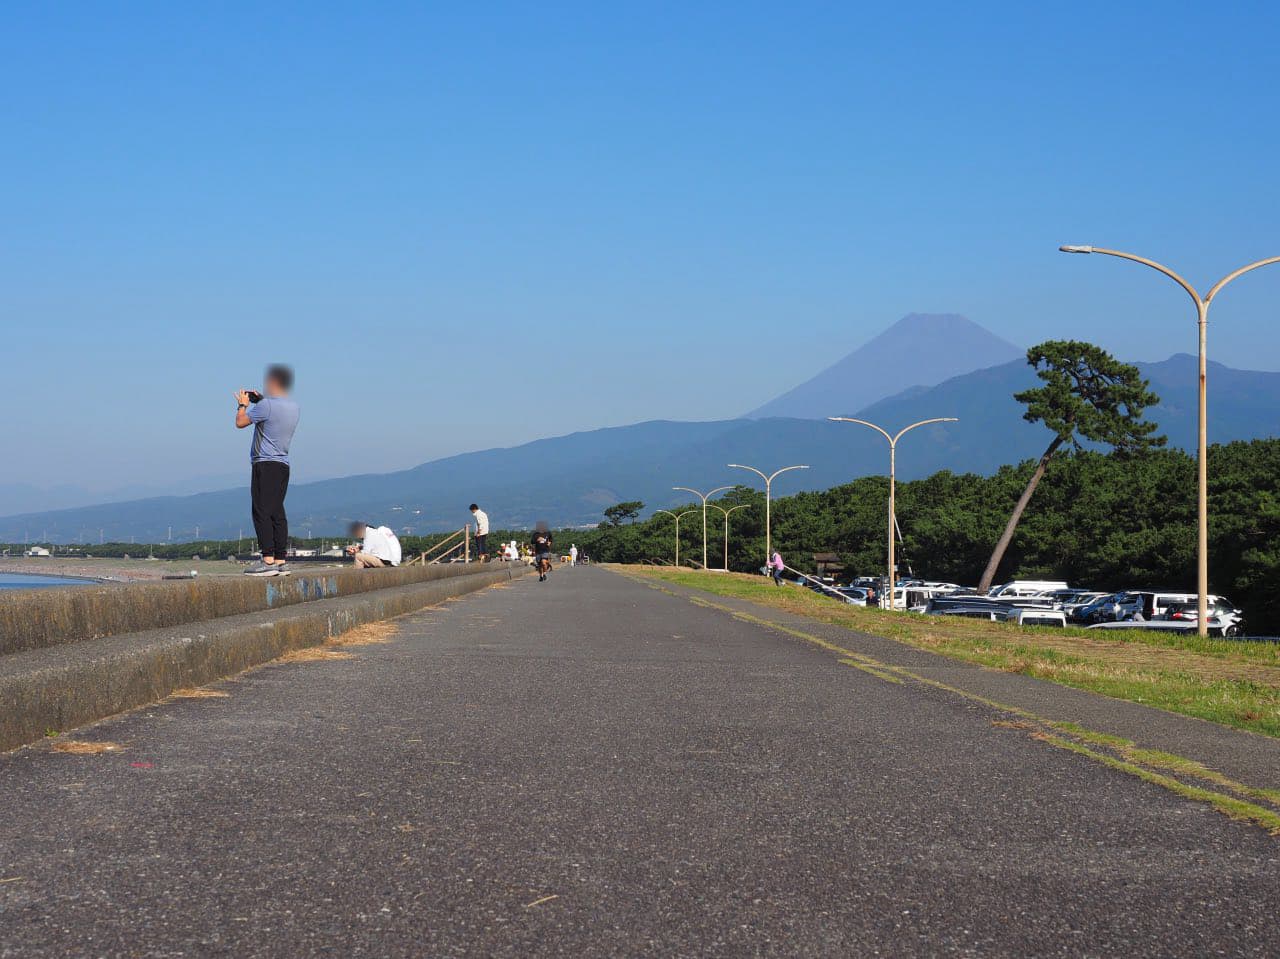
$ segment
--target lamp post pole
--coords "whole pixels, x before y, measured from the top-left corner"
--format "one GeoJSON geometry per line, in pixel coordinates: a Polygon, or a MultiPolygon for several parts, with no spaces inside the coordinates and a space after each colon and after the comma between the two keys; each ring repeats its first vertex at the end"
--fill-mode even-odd
{"type": "Polygon", "coordinates": [[[733,488],[728,486],[723,486],[705,493],[686,487],[673,487],[673,490],[685,491],[692,493],[700,498],[702,502],[702,515],[703,569],[706,570],[708,566],[708,543],[706,510],[708,498],[716,493],[733,488]]]}
{"type": "Polygon", "coordinates": [[[895,539],[896,517],[895,507],[896,483],[896,446],[899,439],[909,431],[918,427],[934,423],[958,421],[953,417],[931,418],[911,424],[892,435],[886,430],[878,425],[865,420],[848,417],[827,417],[833,421],[857,423],[873,429],[883,435],[889,444],[890,455],[888,517],[888,576],[886,594],[886,608],[892,609],[896,608],[895,601],[896,575],[895,562],[895,539]]]}
{"type": "Polygon", "coordinates": [[[1198,443],[1197,447],[1198,477],[1197,509],[1198,515],[1197,566],[1198,612],[1197,631],[1200,636],[1207,636],[1208,624],[1208,514],[1207,491],[1207,321],[1210,304],[1220,290],[1239,276],[1261,267],[1280,262],[1280,257],[1273,257],[1253,262],[1228,274],[1220,280],[1203,296],[1187,281],[1174,271],[1152,260],[1126,252],[1084,245],[1064,245],[1059,248],[1062,252],[1087,254],[1098,253],[1130,260],[1154,269],[1174,280],[1188,293],[1196,307],[1198,328],[1198,443]]]}
{"type": "Polygon", "coordinates": [[[752,504],[743,504],[731,507],[726,509],[714,503],[709,503],[710,506],[718,510],[723,514],[724,524],[724,554],[723,571],[728,572],[729,514],[739,509],[747,508],[752,504]]]}
{"type": "Polygon", "coordinates": [[[772,558],[771,540],[771,483],[779,475],[790,470],[809,469],[809,465],[794,465],[781,468],[768,475],[755,467],[730,463],[728,467],[745,469],[755,473],[764,480],[766,496],[766,563],[772,558]]]}
{"type": "Polygon", "coordinates": [[[680,519],[684,516],[696,511],[694,510],[688,510],[678,514],[667,510],[659,509],[654,512],[673,516],[675,520],[675,567],[679,567],[680,563],[679,558],[680,541],[679,538],[679,529],[680,519]]]}

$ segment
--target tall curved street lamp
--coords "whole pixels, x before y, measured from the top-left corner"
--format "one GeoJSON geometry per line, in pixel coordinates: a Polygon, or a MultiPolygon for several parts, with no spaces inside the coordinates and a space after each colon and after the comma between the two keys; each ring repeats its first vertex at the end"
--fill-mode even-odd
{"type": "Polygon", "coordinates": [[[1209,307],[1216,296],[1227,284],[1242,275],[1258,268],[1280,262],[1280,256],[1255,261],[1228,274],[1211,287],[1206,295],[1201,296],[1191,284],[1174,271],[1152,260],[1130,253],[1085,245],[1062,245],[1059,250],[1066,253],[1103,254],[1133,261],[1159,271],[1176,282],[1189,294],[1197,309],[1199,382],[1198,391],[1198,441],[1197,450],[1198,472],[1198,517],[1197,570],[1198,608],[1197,631],[1201,637],[1207,636],[1208,624],[1208,516],[1207,493],[1207,403],[1206,399],[1207,361],[1207,323],[1209,307]]]}
{"type": "Polygon", "coordinates": [[[755,473],[764,480],[766,496],[766,563],[772,557],[771,540],[771,483],[778,476],[788,471],[802,469],[808,469],[809,465],[794,465],[781,468],[767,475],[763,471],[751,466],[730,463],[728,467],[745,469],[755,473]]]}
{"type": "Polygon", "coordinates": [[[678,514],[667,510],[660,509],[655,511],[655,514],[660,513],[673,516],[675,520],[675,561],[674,565],[678,568],[680,564],[679,555],[680,542],[679,537],[679,531],[680,519],[684,516],[697,511],[691,510],[684,511],[678,514]]]}
{"type": "Polygon", "coordinates": [[[899,439],[909,431],[921,426],[937,423],[959,421],[953,417],[931,418],[908,425],[893,435],[875,423],[860,419],[848,417],[827,417],[832,421],[856,423],[873,429],[883,435],[889,444],[890,455],[888,515],[888,574],[886,594],[886,608],[896,609],[895,600],[896,577],[895,542],[896,515],[895,508],[896,470],[896,446],[899,439]]]}
{"type": "Polygon", "coordinates": [[[728,572],[729,517],[732,512],[741,509],[749,508],[750,504],[741,504],[726,509],[714,503],[710,503],[709,506],[720,511],[723,515],[724,523],[724,554],[723,571],[728,572]]]}
{"type": "Polygon", "coordinates": [[[689,492],[699,497],[702,502],[702,527],[703,559],[702,563],[704,570],[708,567],[707,542],[707,522],[706,511],[708,498],[716,493],[733,488],[729,486],[723,486],[704,493],[692,488],[676,486],[673,490],[689,492]]]}

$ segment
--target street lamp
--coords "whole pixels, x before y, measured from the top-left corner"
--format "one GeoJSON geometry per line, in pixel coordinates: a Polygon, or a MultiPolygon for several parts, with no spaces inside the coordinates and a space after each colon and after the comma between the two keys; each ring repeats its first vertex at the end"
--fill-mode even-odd
{"type": "Polygon", "coordinates": [[[1208,310],[1214,298],[1221,289],[1239,276],[1263,266],[1280,263],[1280,257],[1272,257],[1254,262],[1236,270],[1221,279],[1202,297],[1190,283],[1170,269],[1150,259],[1124,252],[1085,245],[1064,245],[1059,247],[1061,252],[1089,254],[1095,253],[1113,256],[1133,261],[1157,270],[1174,280],[1189,294],[1197,309],[1199,338],[1198,435],[1197,455],[1198,465],[1198,614],[1197,631],[1200,636],[1207,636],[1208,624],[1208,516],[1207,493],[1207,410],[1206,393],[1207,349],[1206,342],[1208,310]]]}
{"type": "Polygon", "coordinates": [[[731,507],[727,510],[715,503],[709,503],[710,506],[718,510],[723,514],[724,524],[724,561],[723,568],[726,573],[728,570],[728,548],[729,526],[729,515],[733,512],[740,509],[748,508],[751,504],[743,504],[731,507]]]}
{"type": "Polygon", "coordinates": [[[673,487],[673,490],[690,492],[702,499],[702,510],[703,568],[706,569],[708,565],[707,546],[707,522],[706,515],[707,499],[716,493],[733,488],[729,486],[723,486],[712,490],[705,494],[689,487],[673,487]]]}
{"type": "Polygon", "coordinates": [[[680,519],[684,516],[697,511],[695,510],[688,510],[678,514],[667,510],[659,509],[654,513],[664,513],[672,516],[675,520],[675,566],[678,568],[680,564],[679,557],[680,540],[679,539],[679,529],[680,519]]]}
{"type": "Polygon", "coordinates": [[[828,417],[828,420],[855,423],[874,429],[885,437],[889,444],[890,454],[888,522],[888,557],[887,608],[891,609],[896,608],[894,598],[896,583],[895,554],[895,530],[896,524],[895,501],[896,475],[896,446],[899,439],[911,430],[924,425],[943,422],[954,422],[958,419],[953,417],[933,418],[917,422],[905,427],[893,435],[878,425],[865,420],[848,417],[828,417]]]}
{"type": "Polygon", "coordinates": [[[745,469],[753,472],[760,476],[765,482],[766,500],[766,563],[772,558],[771,539],[771,484],[774,478],[787,471],[801,469],[808,469],[809,465],[794,465],[781,468],[768,475],[755,467],[730,463],[728,467],[745,469]]]}

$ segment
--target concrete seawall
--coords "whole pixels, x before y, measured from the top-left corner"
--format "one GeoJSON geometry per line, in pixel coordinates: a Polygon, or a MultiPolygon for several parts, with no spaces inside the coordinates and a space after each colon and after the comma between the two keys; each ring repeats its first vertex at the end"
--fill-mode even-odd
{"type": "MultiPolygon", "coordinates": [[[[181,688],[204,684],[271,660],[294,649],[317,645],[358,625],[386,619],[521,576],[530,569],[522,565],[492,564],[483,566],[455,564],[451,573],[421,577],[395,575],[414,571],[373,571],[363,579],[375,588],[348,589],[344,595],[293,601],[282,608],[262,609],[166,627],[32,649],[0,657],[0,750],[8,750],[40,739],[52,731],[63,731],[160,699],[181,688]],[[391,578],[409,578],[409,583],[393,584],[391,578]]],[[[153,585],[111,587],[112,592],[150,599],[153,585]]],[[[119,596],[112,596],[111,609],[123,608],[119,596]]],[[[208,579],[199,585],[209,587],[216,582],[208,579]]],[[[425,571],[452,569],[441,565],[425,571]]]]}
{"type": "Polygon", "coordinates": [[[0,600],[0,655],[283,607],[325,598],[347,596],[378,589],[440,580],[472,573],[479,567],[466,564],[444,564],[375,570],[319,569],[313,572],[296,571],[292,576],[261,578],[234,576],[150,583],[96,585],[54,590],[40,589],[7,591],[0,600]]]}

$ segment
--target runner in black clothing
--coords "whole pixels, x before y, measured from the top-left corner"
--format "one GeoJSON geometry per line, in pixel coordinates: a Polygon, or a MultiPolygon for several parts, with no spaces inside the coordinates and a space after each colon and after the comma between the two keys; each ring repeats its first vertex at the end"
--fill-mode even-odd
{"type": "Polygon", "coordinates": [[[539,522],[533,536],[533,546],[535,557],[535,565],[539,573],[539,581],[545,581],[548,573],[551,568],[551,553],[553,542],[553,537],[545,523],[539,522]]]}

